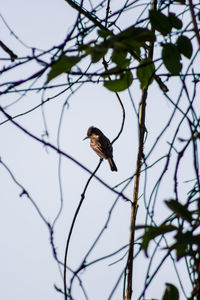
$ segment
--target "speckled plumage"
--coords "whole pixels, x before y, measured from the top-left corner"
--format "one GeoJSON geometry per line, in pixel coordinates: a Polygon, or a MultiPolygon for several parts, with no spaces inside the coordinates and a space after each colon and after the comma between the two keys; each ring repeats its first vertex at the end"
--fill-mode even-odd
{"type": "Polygon", "coordinates": [[[110,165],[111,170],[113,171],[117,171],[117,168],[114,162],[113,157],[113,149],[109,139],[102,133],[102,131],[97,128],[93,126],[90,126],[87,132],[87,137],[85,138],[90,138],[90,145],[92,149],[96,152],[99,157],[103,159],[107,159],[110,165]]]}

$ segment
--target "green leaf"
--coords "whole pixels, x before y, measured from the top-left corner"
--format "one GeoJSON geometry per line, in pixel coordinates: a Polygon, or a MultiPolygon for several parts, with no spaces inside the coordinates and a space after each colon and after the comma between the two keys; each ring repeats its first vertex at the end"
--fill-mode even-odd
{"type": "Polygon", "coordinates": [[[147,250],[150,241],[160,235],[162,235],[175,230],[177,229],[176,227],[172,225],[168,225],[162,224],[162,225],[157,227],[151,226],[147,227],[147,229],[144,235],[143,236],[143,240],[141,246],[141,247],[145,252],[145,254],[148,258],[147,250]]]}
{"type": "Polygon", "coordinates": [[[175,250],[176,252],[176,256],[177,260],[179,260],[183,257],[187,257],[185,256],[189,255],[188,249],[188,245],[186,244],[174,243],[173,245],[168,248],[171,250],[175,250]]]}
{"type": "Polygon", "coordinates": [[[177,47],[173,44],[164,44],[163,46],[162,55],[163,61],[168,71],[173,74],[178,75],[180,72],[182,68],[182,64],[180,63],[181,57],[177,47]]]}
{"type": "Polygon", "coordinates": [[[79,46],[79,50],[85,52],[85,56],[87,55],[91,55],[92,64],[97,62],[107,53],[109,46],[107,41],[105,41],[99,44],[94,45],[96,46],[91,46],[91,43],[85,45],[83,44],[79,46]]]}
{"type": "Polygon", "coordinates": [[[100,59],[104,57],[108,50],[108,48],[104,47],[104,44],[103,43],[94,47],[91,47],[90,50],[91,58],[93,63],[97,63],[100,59]]]}
{"type": "Polygon", "coordinates": [[[120,64],[118,65],[117,66],[107,70],[100,75],[104,78],[111,76],[109,75],[121,75],[130,64],[130,60],[129,59],[125,59],[118,63],[120,64]]]}
{"type": "Polygon", "coordinates": [[[72,67],[82,59],[82,57],[73,56],[69,56],[61,55],[59,59],[52,64],[50,72],[48,73],[47,82],[47,83],[49,82],[56,77],[62,74],[62,73],[66,73],[70,71],[72,67]]]}
{"type": "Polygon", "coordinates": [[[178,290],[173,284],[167,283],[166,282],[166,287],[165,292],[163,296],[162,300],[178,300],[179,298],[179,294],[178,290]]]}
{"type": "Polygon", "coordinates": [[[197,247],[200,243],[200,235],[193,235],[193,233],[189,231],[183,233],[180,229],[175,236],[174,238],[176,239],[176,243],[171,246],[170,247],[171,250],[174,250],[175,248],[176,252],[177,260],[178,260],[183,257],[190,256],[194,256],[194,253],[192,249],[192,245],[197,245],[197,247]]]}
{"type": "Polygon", "coordinates": [[[115,51],[114,49],[112,56],[112,61],[116,63],[118,66],[122,66],[124,61],[125,61],[127,55],[127,51],[122,51],[124,50],[120,51],[115,51]]]}
{"type": "Polygon", "coordinates": [[[145,47],[145,42],[139,42],[135,40],[131,39],[128,39],[123,42],[126,47],[126,49],[130,52],[134,51],[139,57],[140,55],[140,49],[141,47],[145,47]]]}
{"type": "Polygon", "coordinates": [[[188,232],[184,233],[184,234],[179,230],[177,234],[176,234],[174,238],[176,239],[176,243],[174,243],[171,247],[170,245],[170,250],[176,250],[176,254],[177,260],[179,260],[183,257],[185,257],[189,255],[190,254],[189,245],[192,245],[192,233],[188,232]]]}
{"type": "Polygon", "coordinates": [[[200,235],[192,235],[194,234],[190,231],[184,232],[183,234],[183,232],[179,230],[175,237],[175,239],[176,239],[178,243],[183,244],[192,245],[197,244],[197,246],[200,242],[200,235]]]}
{"type": "Polygon", "coordinates": [[[129,71],[123,72],[119,79],[113,80],[105,80],[104,82],[104,86],[111,91],[115,92],[119,92],[124,90],[128,88],[131,84],[133,80],[133,77],[131,72],[129,71]]]}
{"type": "Polygon", "coordinates": [[[163,14],[159,11],[154,10],[150,10],[149,15],[151,24],[154,29],[160,32],[164,36],[170,33],[172,29],[172,26],[168,17],[163,14]]]}
{"type": "Polygon", "coordinates": [[[129,51],[131,53],[133,50],[139,57],[140,53],[140,49],[141,47],[145,47],[145,43],[143,42],[139,42],[134,40],[130,38],[131,39],[127,39],[119,41],[117,40],[112,42],[111,46],[110,47],[114,49],[114,51],[120,52],[121,51],[129,51]]]}
{"type": "Polygon", "coordinates": [[[172,26],[173,27],[177,29],[181,29],[183,25],[181,20],[177,17],[176,16],[174,13],[169,13],[169,16],[168,17],[170,22],[172,26]]]}
{"type": "Polygon", "coordinates": [[[183,54],[185,57],[190,58],[191,58],[193,51],[192,43],[191,43],[190,39],[185,36],[180,36],[177,41],[177,45],[179,52],[183,54]]]}
{"type": "Polygon", "coordinates": [[[137,69],[137,76],[140,81],[141,85],[141,88],[144,89],[153,82],[154,75],[155,71],[155,67],[151,59],[148,58],[146,59],[141,60],[139,67],[137,69]]]}
{"type": "Polygon", "coordinates": [[[116,35],[115,38],[116,39],[120,41],[122,40],[126,40],[131,39],[139,42],[154,41],[156,40],[155,34],[151,30],[140,27],[136,27],[132,26],[128,28],[116,35]]]}
{"type": "Polygon", "coordinates": [[[111,33],[109,31],[105,30],[98,30],[98,33],[100,37],[105,38],[111,35],[111,33]]]}
{"type": "Polygon", "coordinates": [[[192,221],[192,213],[188,210],[186,206],[181,204],[182,203],[175,201],[177,200],[168,200],[170,201],[165,201],[166,205],[179,217],[180,217],[185,220],[189,222],[190,224],[192,221]]]}
{"type": "Polygon", "coordinates": [[[181,4],[185,4],[185,0],[174,0],[174,2],[179,2],[181,4]]]}

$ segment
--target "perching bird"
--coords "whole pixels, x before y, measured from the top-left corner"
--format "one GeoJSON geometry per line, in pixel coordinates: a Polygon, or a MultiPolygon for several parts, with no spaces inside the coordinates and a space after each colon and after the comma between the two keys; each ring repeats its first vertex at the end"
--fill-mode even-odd
{"type": "Polygon", "coordinates": [[[90,139],[90,145],[92,149],[96,152],[99,157],[103,159],[107,159],[110,165],[111,170],[113,171],[117,171],[117,168],[113,159],[113,150],[112,145],[110,142],[110,140],[97,128],[92,126],[88,129],[87,133],[87,137],[83,139],[91,138],[90,139]]]}

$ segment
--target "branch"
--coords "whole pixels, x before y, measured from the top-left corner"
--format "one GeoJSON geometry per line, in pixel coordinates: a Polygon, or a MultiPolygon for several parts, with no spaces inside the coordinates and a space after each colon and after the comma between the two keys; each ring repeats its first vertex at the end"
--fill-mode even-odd
{"type": "MultiPolygon", "coordinates": [[[[103,25],[102,26],[101,20],[99,21],[98,22],[97,17],[95,14],[93,17],[92,13],[88,12],[84,7],[84,9],[80,6],[74,1],[70,0],[65,0],[69,5],[78,11],[79,11],[79,13],[84,15],[86,17],[91,21],[93,22],[93,24],[100,28],[100,29],[108,32],[112,34],[113,36],[113,32],[107,28],[103,25]]],[[[161,79],[155,73],[154,77],[160,88],[165,94],[168,90],[167,86],[163,83],[161,79]]],[[[142,60],[132,51],[130,51],[131,55],[138,61],[142,60]]]]}
{"type": "Polygon", "coordinates": [[[98,27],[103,30],[108,30],[106,31],[110,32],[105,26],[101,24],[102,23],[95,18],[97,18],[95,15],[95,17],[88,11],[84,8],[84,9],[80,6],[79,5],[76,1],[69,0],[65,0],[67,3],[81,14],[82,14],[91,21],[98,27]]]}
{"type": "Polygon", "coordinates": [[[2,48],[6,53],[7,51],[7,53],[10,57],[12,62],[15,61],[16,58],[17,60],[18,56],[14,53],[13,52],[13,51],[8,48],[1,40],[0,42],[0,47],[2,47],[2,48]]]}
{"type": "MultiPolygon", "coordinates": [[[[65,300],[67,300],[68,295],[67,294],[66,276],[67,262],[68,251],[72,233],[76,220],[77,217],[84,199],[85,199],[85,194],[90,182],[93,177],[95,177],[95,174],[99,168],[101,163],[102,163],[102,159],[101,159],[98,165],[93,173],[92,173],[87,182],[83,192],[81,195],[81,199],[74,215],[74,216],[69,232],[66,245],[64,259],[64,276],[63,280],[64,284],[64,290],[65,300]]],[[[69,290],[69,294],[70,296],[70,292],[69,290]]]]}
{"type": "Polygon", "coordinates": [[[196,37],[199,47],[199,51],[200,49],[200,39],[199,32],[195,16],[194,10],[194,6],[192,0],[189,0],[189,6],[191,15],[194,28],[194,30],[196,37]]]}
{"type": "Polygon", "coordinates": [[[147,89],[145,89],[144,91],[143,89],[142,97],[140,105],[140,109],[139,130],[139,144],[137,160],[135,178],[134,187],[133,200],[131,210],[130,230],[129,243],[129,250],[127,264],[126,271],[127,269],[127,279],[126,296],[126,300],[131,299],[132,293],[132,286],[133,264],[134,246],[134,242],[135,228],[134,230],[138,205],[137,205],[139,189],[140,176],[142,163],[143,155],[144,138],[145,130],[145,111],[146,107],[147,89]]]}
{"type": "MultiPolygon", "coordinates": [[[[74,158],[68,154],[59,149],[52,144],[43,140],[31,133],[12,119],[12,117],[7,113],[6,113],[4,109],[0,106],[0,110],[11,122],[12,123],[22,131],[35,140],[48,147],[52,149],[56,152],[60,154],[74,162],[77,165],[83,169],[90,174],[94,174],[90,170],[81,163],[74,158]]],[[[114,193],[121,197],[126,201],[127,201],[131,202],[132,201],[128,198],[122,193],[115,190],[109,185],[96,175],[93,176],[96,178],[97,182],[98,181],[107,188],[114,193]]]]}
{"type": "MultiPolygon", "coordinates": [[[[139,127],[139,142],[136,167],[134,187],[132,207],[131,208],[130,230],[129,241],[129,250],[127,264],[126,268],[127,272],[126,300],[131,299],[132,293],[132,287],[133,267],[134,247],[135,229],[135,225],[138,206],[137,202],[138,202],[139,187],[141,170],[143,157],[144,157],[143,151],[144,143],[144,138],[146,130],[145,123],[146,102],[147,96],[148,87],[143,90],[142,91],[142,96],[140,104],[139,127]]],[[[153,60],[154,41],[150,45],[149,54],[148,56],[153,60]]],[[[157,4],[157,0],[154,0],[152,4],[152,9],[156,10],[157,4]]]]}

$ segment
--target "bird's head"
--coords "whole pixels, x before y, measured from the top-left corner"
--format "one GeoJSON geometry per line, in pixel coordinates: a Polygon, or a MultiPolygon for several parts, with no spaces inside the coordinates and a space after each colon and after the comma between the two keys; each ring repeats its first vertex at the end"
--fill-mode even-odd
{"type": "Polygon", "coordinates": [[[100,135],[98,134],[102,132],[97,128],[93,126],[92,126],[90,127],[89,128],[87,132],[87,135],[83,140],[90,138],[93,134],[98,135],[100,135]]]}

